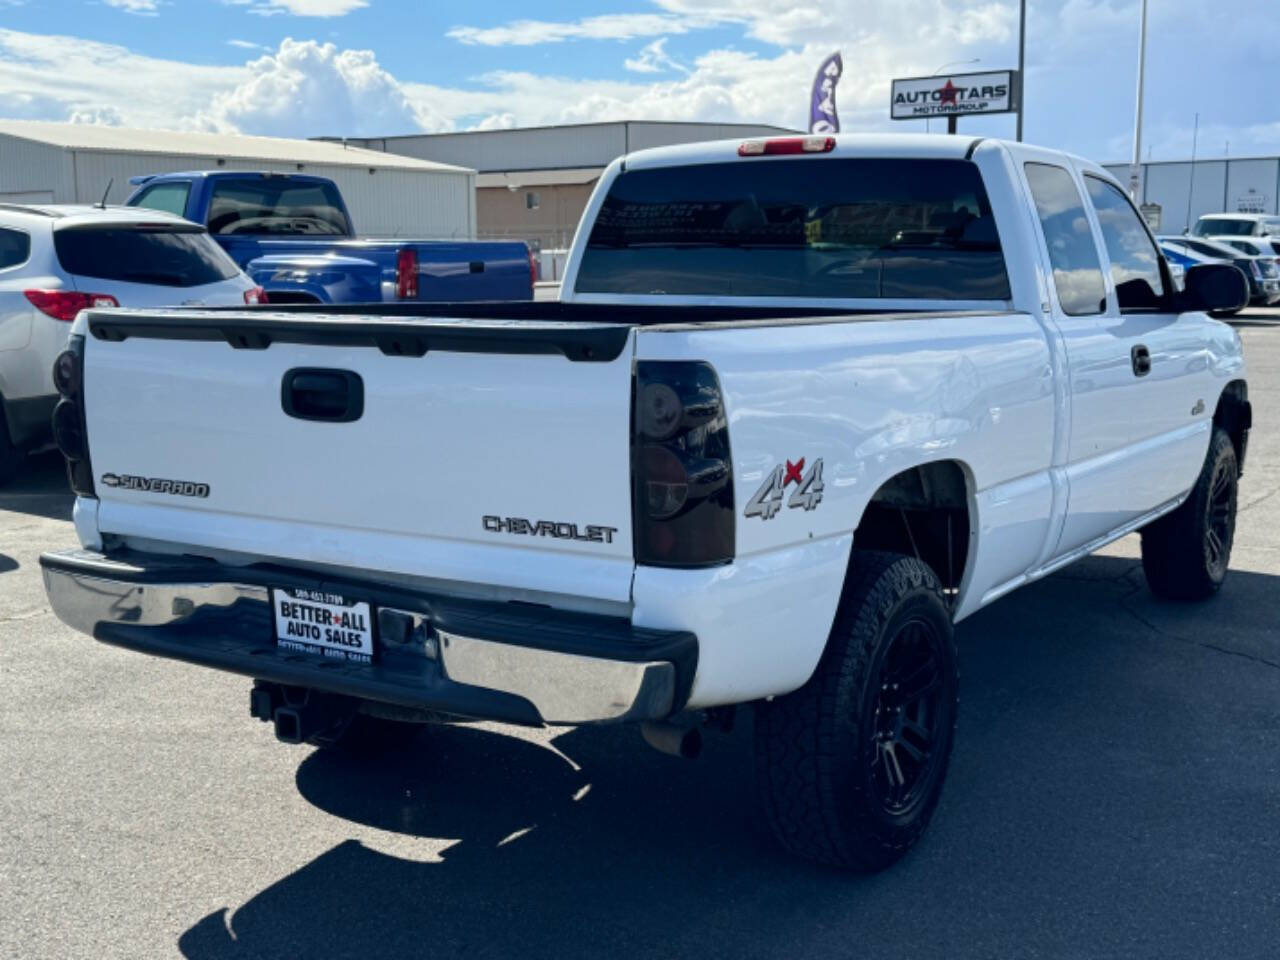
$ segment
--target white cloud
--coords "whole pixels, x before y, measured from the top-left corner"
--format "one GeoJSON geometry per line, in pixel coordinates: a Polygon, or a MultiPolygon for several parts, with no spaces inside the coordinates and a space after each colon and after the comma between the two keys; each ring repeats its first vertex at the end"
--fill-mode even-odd
{"type": "Polygon", "coordinates": [[[249,13],[260,16],[272,16],[288,14],[295,16],[324,18],[339,17],[368,6],[368,0],[223,0],[227,5],[245,7],[249,13]]]}
{"type": "Polygon", "coordinates": [[[87,105],[71,108],[66,119],[73,123],[112,126],[121,126],[124,122],[123,116],[116,107],[108,105],[87,105]]]}
{"type": "Polygon", "coordinates": [[[240,39],[229,39],[226,44],[240,49],[262,51],[268,51],[270,48],[262,44],[240,39]]]}
{"type": "Polygon", "coordinates": [[[715,24],[716,20],[698,16],[641,13],[637,14],[608,14],[564,22],[529,20],[518,20],[497,27],[487,28],[461,26],[450,29],[445,35],[466,44],[489,46],[527,46],[576,40],[626,40],[643,37],[685,33],[691,30],[715,24]]]}
{"type": "Polygon", "coordinates": [[[303,137],[327,134],[355,136],[412,132],[447,127],[447,122],[425,105],[411,103],[398,81],[380,66],[371,50],[338,50],[334,44],[284,39],[278,50],[248,63],[248,76],[229,90],[216,94],[209,108],[200,112],[194,122],[204,128],[274,136],[303,137]]]}
{"type": "Polygon", "coordinates": [[[135,15],[154,16],[158,14],[159,0],[103,0],[107,5],[135,15]]]}
{"type": "Polygon", "coordinates": [[[630,71],[640,73],[659,73],[673,70],[685,73],[689,73],[689,68],[672,58],[664,49],[668,38],[662,37],[643,47],[638,57],[624,59],[624,68],[630,71]]]}

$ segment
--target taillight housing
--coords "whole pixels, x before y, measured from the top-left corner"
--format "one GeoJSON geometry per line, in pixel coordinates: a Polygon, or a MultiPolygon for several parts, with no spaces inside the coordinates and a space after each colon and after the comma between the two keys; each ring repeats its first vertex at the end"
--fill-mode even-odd
{"type": "Polygon", "coordinates": [[[732,465],[725,408],[717,375],[709,363],[693,361],[639,361],[636,366],[633,399],[632,455],[634,556],[638,564],[674,567],[701,567],[731,562],[735,552],[735,525],[732,465]]]}
{"type": "Polygon", "coordinates": [[[256,286],[245,291],[243,297],[246,305],[256,305],[268,303],[268,295],[262,286],[256,286]]]}
{"type": "Polygon", "coordinates": [[[81,310],[90,308],[119,307],[118,301],[112,295],[64,290],[52,290],[33,289],[24,291],[25,298],[44,314],[64,322],[72,322],[81,310]]]}
{"type": "Polygon", "coordinates": [[[809,153],[827,153],[832,151],[836,144],[835,138],[828,136],[805,136],[743,141],[737,150],[740,157],[779,155],[797,155],[809,153]]]}
{"type": "Polygon", "coordinates": [[[417,299],[419,290],[418,279],[418,255],[415,249],[407,247],[400,249],[397,256],[396,279],[397,299],[417,299]]]}
{"type": "Polygon", "coordinates": [[[527,253],[529,268],[531,289],[536,286],[539,278],[539,269],[537,255],[531,246],[527,246],[527,253]]]}
{"type": "Polygon", "coordinates": [[[85,345],[84,336],[74,335],[69,338],[67,348],[54,360],[53,377],[60,399],[54,409],[52,427],[55,442],[66,460],[70,485],[75,493],[82,496],[95,496],[92,467],[90,462],[84,406],[83,364],[85,345]]]}

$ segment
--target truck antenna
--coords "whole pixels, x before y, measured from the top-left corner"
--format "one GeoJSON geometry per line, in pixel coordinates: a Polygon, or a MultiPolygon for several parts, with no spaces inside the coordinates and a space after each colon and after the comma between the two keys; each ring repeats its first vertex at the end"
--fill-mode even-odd
{"type": "Polygon", "coordinates": [[[107,197],[114,182],[114,178],[110,178],[101,199],[96,206],[101,209],[105,210],[107,197]]]}

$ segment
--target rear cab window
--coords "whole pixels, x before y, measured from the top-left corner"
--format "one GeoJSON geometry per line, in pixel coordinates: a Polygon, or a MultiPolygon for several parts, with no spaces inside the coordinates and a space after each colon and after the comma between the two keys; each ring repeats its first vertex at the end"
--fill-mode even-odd
{"type": "Polygon", "coordinates": [[[730,162],[626,171],[614,180],[596,218],[584,250],[575,285],[576,293],[701,296],[1002,301],[1011,297],[1005,262],[993,215],[979,171],[972,162],[951,159],[797,158],[730,162]]]}
{"type": "Polygon", "coordinates": [[[0,270],[9,269],[26,263],[30,257],[31,244],[29,235],[23,231],[6,228],[0,228],[0,270]]]}
{"type": "Polygon", "coordinates": [[[64,270],[73,275],[123,282],[182,287],[193,287],[232,279],[239,274],[239,268],[202,228],[163,224],[114,224],[96,225],[54,229],[55,252],[64,270]]]}
{"type": "Polygon", "coordinates": [[[179,216],[184,216],[191,187],[190,181],[176,181],[157,184],[148,187],[133,200],[130,205],[169,213],[179,216]]]}
{"type": "Polygon", "coordinates": [[[350,236],[352,229],[336,187],[331,182],[297,181],[281,176],[239,180],[219,178],[213,187],[207,222],[210,233],[222,235],[287,235],[350,236]]]}
{"type": "Polygon", "coordinates": [[[1069,316],[1097,315],[1106,311],[1106,290],[1100,260],[1082,198],[1069,171],[1062,167],[1041,163],[1027,163],[1024,167],[1050,258],[1055,288],[1062,311],[1069,316]]]}

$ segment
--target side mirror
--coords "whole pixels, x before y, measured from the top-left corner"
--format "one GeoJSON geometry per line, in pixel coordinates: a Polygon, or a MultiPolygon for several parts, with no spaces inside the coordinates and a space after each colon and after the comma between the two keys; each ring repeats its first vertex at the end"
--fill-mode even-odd
{"type": "Polygon", "coordinates": [[[1186,269],[1183,290],[1177,297],[1177,311],[1234,312],[1248,305],[1249,299],[1249,286],[1244,272],[1232,263],[1213,263],[1190,266],[1186,269]]]}

